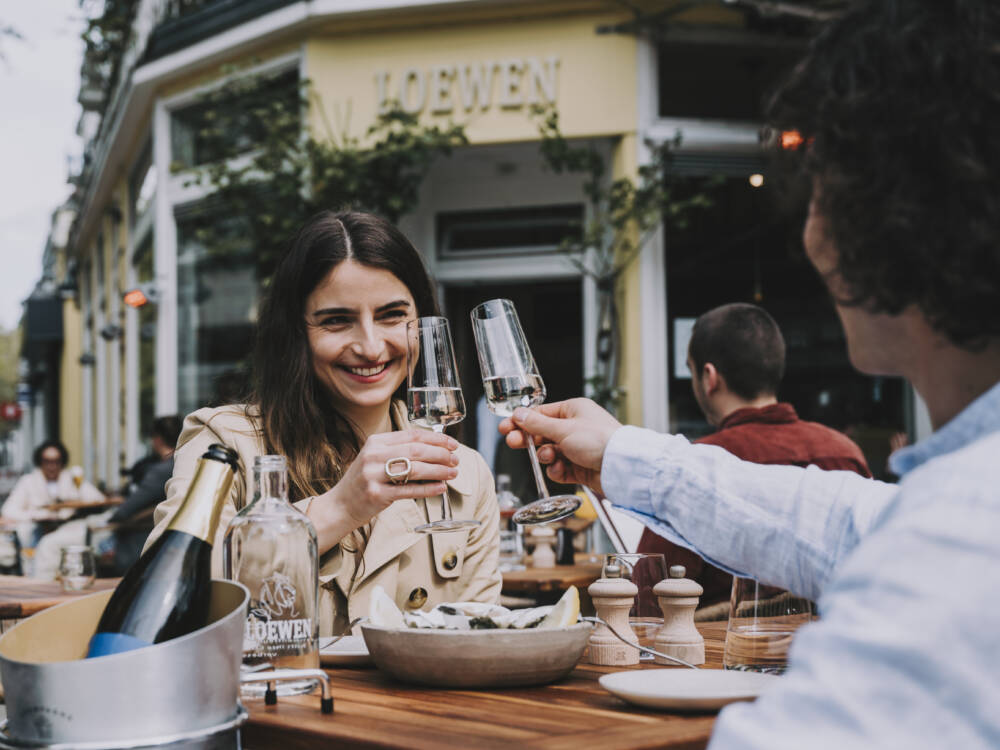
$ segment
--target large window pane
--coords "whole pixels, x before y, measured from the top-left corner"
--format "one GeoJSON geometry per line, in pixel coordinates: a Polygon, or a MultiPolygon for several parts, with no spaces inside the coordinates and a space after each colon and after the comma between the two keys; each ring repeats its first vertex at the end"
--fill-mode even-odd
{"type": "Polygon", "coordinates": [[[666,117],[721,118],[741,120],[757,120],[761,118],[764,96],[802,54],[799,45],[731,42],[718,44],[671,41],[660,44],[659,52],[659,116],[666,117]]]}
{"type": "Polygon", "coordinates": [[[539,206],[439,213],[436,218],[439,256],[445,258],[478,255],[510,255],[516,253],[553,252],[565,238],[580,240],[584,217],[584,207],[580,204],[567,205],[539,206]]]}
{"type": "MultiPolygon", "coordinates": [[[[206,405],[228,401],[235,397],[234,381],[241,380],[252,347],[258,288],[255,257],[249,245],[241,248],[237,242],[227,242],[225,251],[207,248],[198,238],[196,227],[206,221],[206,215],[202,214],[178,219],[178,395],[180,411],[187,413],[206,405]]],[[[215,207],[211,214],[224,224],[225,235],[235,238],[246,235],[240,219],[223,219],[224,213],[215,207]]]]}
{"type": "Polygon", "coordinates": [[[190,167],[232,157],[250,150],[261,141],[273,122],[268,116],[269,108],[282,103],[292,112],[297,112],[299,102],[298,71],[292,71],[260,79],[242,87],[241,93],[233,96],[217,95],[173,112],[171,116],[171,140],[173,165],[184,167],[190,167]]]}
{"type": "MultiPolygon", "coordinates": [[[[873,378],[860,374],[850,366],[843,331],[824,285],[806,258],[801,242],[802,218],[777,210],[769,181],[757,189],[751,186],[746,176],[732,177],[712,191],[713,207],[693,216],[688,228],[671,230],[667,242],[667,277],[670,331],[675,333],[688,321],[716,306],[733,302],[756,303],[771,313],[782,330],[786,343],[786,373],[778,394],[780,399],[791,402],[803,419],[817,421],[845,432],[861,446],[875,476],[885,476],[890,434],[905,428],[903,382],[897,378],[873,378]]],[[[694,438],[712,431],[695,400],[689,377],[677,377],[687,350],[671,353],[670,380],[671,430],[694,438]]],[[[699,180],[691,178],[691,189],[698,189],[699,180]]]]}

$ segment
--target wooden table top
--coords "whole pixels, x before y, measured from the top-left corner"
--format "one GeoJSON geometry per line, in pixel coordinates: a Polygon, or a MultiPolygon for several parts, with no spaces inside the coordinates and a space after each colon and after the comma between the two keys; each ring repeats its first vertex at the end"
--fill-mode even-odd
{"type": "Polygon", "coordinates": [[[67,500],[41,506],[42,510],[57,511],[67,509],[77,510],[88,509],[105,509],[118,506],[123,503],[123,499],[119,498],[117,499],[108,499],[92,502],[77,500],[67,500]]]}
{"type": "Polygon", "coordinates": [[[16,576],[0,576],[0,619],[15,619],[28,617],[50,607],[81,596],[116,587],[120,579],[96,579],[91,587],[79,592],[65,592],[59,581],[48,581],[16,576]]]}
{"type": "Polygon", "coordinates": [[[572,585],[578,588],[584,588],[601,576],[602,568],[602,556],[598,555],[593,561],[587,555],[576,555],[576,564],[539,568],[530,567],[519,571],[508,571],[503,573],[502,589],[504,593],[515,594],[535,594],[540,592],[561,591],[572,585]]]}
{"type": "MultiPolygon", "coordinates": [[[[393,681],[374,668],[340,668],[328,670],[336,708],[331,716],[320,714],[318,694],[281,698],[275,706],[265,706],[262,700],[244,700],[251,717],[242,730],[243,746],[249,750],[277,747],[292,750],[329,746],[368,748],[412,748],[416,750],[451,748],[574,750],[595,748],[625,750],[664,748],[691,750],[706,747],[716,714],[686,714],[651,711],[632,707],[604,690],[597,681],[601,675],[624,669],[581,664],[564,680],[547,686],[488,690],[455,690],[410,686],[393,681]]],[[[706,667],[721,668],[726,623],[699,624],[706,641],[706,667]]],[[[645,663],[632,669],[667,668],[645,663]]]]}

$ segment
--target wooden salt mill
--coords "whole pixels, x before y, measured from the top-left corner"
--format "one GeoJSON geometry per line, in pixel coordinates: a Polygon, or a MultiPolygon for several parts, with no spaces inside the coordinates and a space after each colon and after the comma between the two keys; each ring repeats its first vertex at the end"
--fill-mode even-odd
{"type": "MultiPolygon", "coordinates": [[[[684,660],[693,665],[703,664],[705,660],[705,651],[704,640],[694,624],[694,613],[703,590],[702,586],[690,579],[685,578],[686,571],[683,565],[674,565],[669,568],[669,577],[655,585],[653,590],[663,614],[664,624],[655,636],[654,649],[684,660]]],[[[674,663],[654,655],[655,662],[659,664],[674,665],[674,663]]]]}
{"type": "MultiPolygon", "coordinates": [[[[603,567],[602,577],[588,587],[588,592],[594,604],[598,616],[624,637],[634,643],[638,643],[638,639],[632,630],[628,620],[628,614],[634,603],[639,588],[629,580],[621,577],[621,566],[611,562],[603,567]]],[[[589,637],[589,659],[592,664],[614,666],[626,666],[639,664],[640,650],[627,645],[617,638],[602,624],[598,624],[589,637]]]]}
{"type": "Polygon", "coordinates": [[[537,526],[531,530],[531,537],[534,544],[534,550],[531,557],[531,567],[554,567],[556,564],[556,558],[554,549],[554,545],[556,540],[556,534],[554,528],[547,526],[537,526]]]}

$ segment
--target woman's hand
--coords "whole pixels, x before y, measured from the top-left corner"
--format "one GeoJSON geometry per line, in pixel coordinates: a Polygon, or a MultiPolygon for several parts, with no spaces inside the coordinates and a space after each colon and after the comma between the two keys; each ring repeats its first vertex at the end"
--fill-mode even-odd
{"type": "MultiPolygon", "coordinates": [[[[325,552],[352,531],[365,524],[394,502],[401,499],[431,497],[446,492],[446,481],[457,476],[458,457],[455,452],[459,443],[449,436],[425,430],[412,429],[371,435],[337,485],[323,495],[316,497],[309,509],[309,515],[316,527],[320,552],[325,552]],[[386,462],[403,457],[410,461],[410,472],[403,482],[393,483],[387,473],[386,462]]],[[[397,466],[391,467],[395,473],[401,465],[397,466]]]]}

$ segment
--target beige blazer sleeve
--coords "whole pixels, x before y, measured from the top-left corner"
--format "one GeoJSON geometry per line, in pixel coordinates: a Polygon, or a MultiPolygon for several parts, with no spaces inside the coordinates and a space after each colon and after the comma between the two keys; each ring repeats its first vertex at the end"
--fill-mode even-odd
{"type": "Polygon", "coordinates": [[[254,457],[262,452],[256,427],[246,415],[242,405],[228,405],[222,407],[201,409],[187,416],[175,450],[173,474],[165,485],[166,499],[157,506],[154,512],[154,529],[145,543],[146,548],[161,535],[184,499],[194,474],[198,459],[213,443],[220,443],[235,450],[239,457],[239,466],[227,501],[222,510],[212,552],[212,577],[223,577],[222,544],[227,527],[239,509],[245,506],[249,491],[248,470],[252,471],[254,457]]]}

